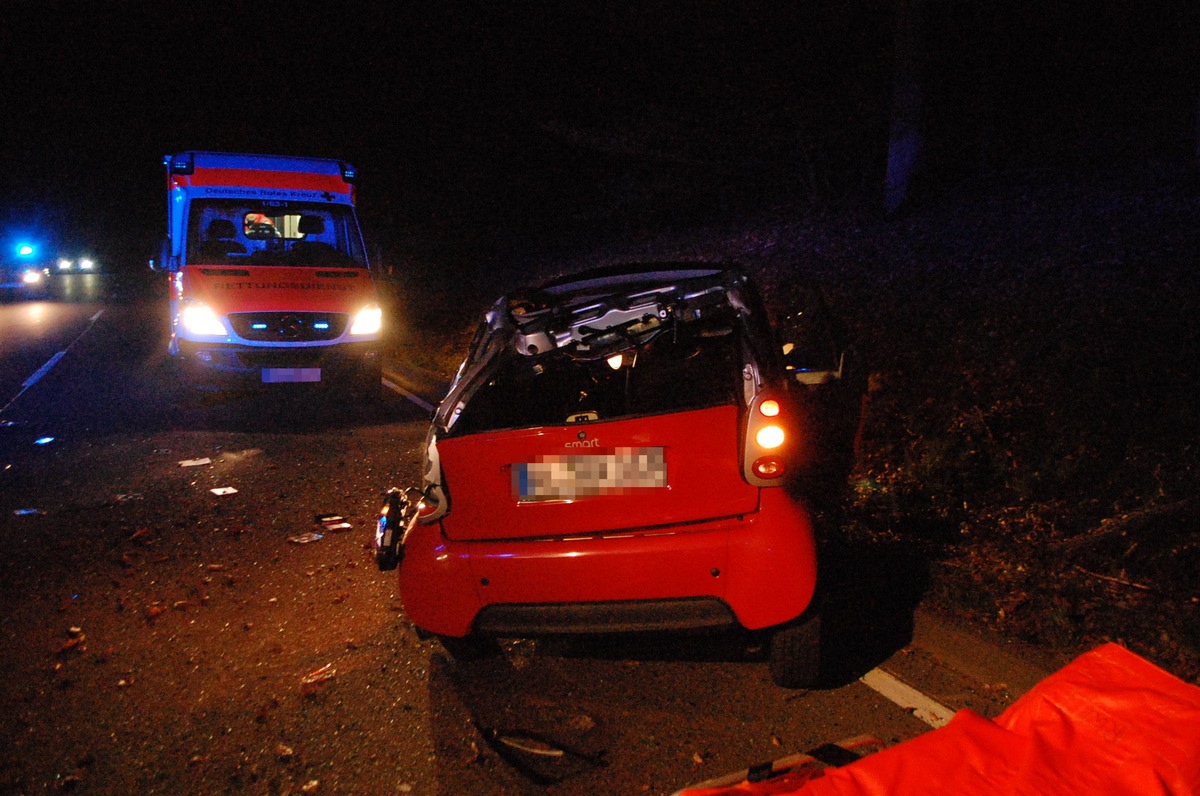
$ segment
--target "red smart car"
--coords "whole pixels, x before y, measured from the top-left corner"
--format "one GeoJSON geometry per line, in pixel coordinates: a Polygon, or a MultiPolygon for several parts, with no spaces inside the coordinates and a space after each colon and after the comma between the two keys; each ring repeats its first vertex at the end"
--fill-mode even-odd
{"type": "Polygon", "coordinates": [[[381,569],[399,566],[399,587],[406,612],[419,630],[439,637],[452,656],[476,656],[495,638],[563,634],[723,629],[772,630],[770,670],[775,683],[791,687],[811,685],[819,672],[819,619],[813,600],[818,571],[811,515],[790,483],[791,476],[813,466],[813,436],[801,415],[799,393],[838,381],[845,360],[824,330],[801,346],[778,340],[748,276],[736,268],[709,264],[665,264],[612,268],[565,279],[499,299],[488,312],[448,393],[436,411],[427,441],[423,488],[390,492],[377,529],[376,552],[381,569]]]}

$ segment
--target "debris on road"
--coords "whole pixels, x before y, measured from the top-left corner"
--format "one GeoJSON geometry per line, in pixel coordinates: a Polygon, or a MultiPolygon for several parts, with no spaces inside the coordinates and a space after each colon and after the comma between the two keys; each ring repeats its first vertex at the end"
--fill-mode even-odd
{"type": "Polygon", "coordinates": [[[337,672],[332,663],[329,663],[309,673],[301,678],[301,684],[305,686],[313,686],[321,684],[330,680],[336,676],[337,672]]]}
{"type": "Polygon", "coordinates": [[[215,495],[221,496],[235,494],[239,491],[233,487],[219,487],[208,490],[215,495]]]}
{"type": "Polygon", "coordinates": [[[487,728],[477,725],[478,730],[493,751],[522,775],[536,784],[550,785],[591,769],[600,768],[607,766],[606,751],[591,754],[535,733],[487,728]]]}
{"type": "Polygon", "coordinates": [[[287,538],[289,542],[295,544],[306,544],[324,539],[323,534],[313,532],[309,532],[287,538]]]}
{"type": "Polygon", "coordinates": [[[74,626],[68,629],[68,639],[61,645],[56,654],[61,655],[71,652],[82,652],[86,651],[86,636],[80,627],[74,626]]]}
{"type": "Polygon", "coordinates": [[[325,665],[301,678],[302,684],[312,684],[322,682],[333,678],[336,674],[336,669],[334,669],[332,663],[325,665]]]}
{"type": "Polygon", "coordinates": [[[40,515],[44,513],[42,510],[35,508],[23,508],[14,510],[14,515],[19,516],[33,516],[40,515]]]}
{"type": "Polygon", "coordinates": [[[179,464],[182,467],[192,467],[206,465],[211,463],[211,459],[207,457],[201,457],[203,458],[192,459],[180,461],[179,464]]]}
{"type": "Polygon", "coordinates": [[[531,754],[549,757],[562,757],[565,753],[563,749],[555,747],[547,742],[530,737],[506,735],[497,735],[496,741],[513,749],[531,754]]]}
{"type": "MultiPolygon", "coordinates": [[[[771,761],[763,762],[739,771],[706,780],[675,792],[672,796],[708,796],[742,794],[791,794],[812,780],[820,779],[828,768],[846,765],[874,752],[884,749],[886,745],[879,739],[866,734],[832,744],[828,743],[804,753],[790,755],[771,761]]],[[[697,752],[693,757],[693,763],[700,765],[705,762],[704,756],[697,752]]]]}
{"type": "Polygon", "coordinates": [[[351,528],[352,524],[341,515],[335,514],[323,514],[315,516],[315,520],[318,524],[322,525],[326,530],[335,531],[345,530],[351,528]]]}
{"type": "Polygon", "coordinates": [[[148,527],[139,527],[134,533],[127,538],[127,541],[142,544],[149,543],[153,538],[153,533],[148,527]]]}

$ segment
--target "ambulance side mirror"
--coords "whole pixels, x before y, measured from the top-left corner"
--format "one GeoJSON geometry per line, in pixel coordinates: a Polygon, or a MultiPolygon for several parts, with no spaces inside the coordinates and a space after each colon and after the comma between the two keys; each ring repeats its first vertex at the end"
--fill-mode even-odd
{"type": "Polygon", "coordinates": [[[170,261],[170,253],[169,240],[164,237],[160,242],[159,255],[155,258],[148,259],[148,264],[151,271],[164,271],[168,269],[168,265],[170,261]]]}

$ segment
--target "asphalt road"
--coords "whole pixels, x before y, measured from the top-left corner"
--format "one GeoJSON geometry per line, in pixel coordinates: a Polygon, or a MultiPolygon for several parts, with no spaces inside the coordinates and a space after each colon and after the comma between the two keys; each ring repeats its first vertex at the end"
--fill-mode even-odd
{"type": "MultiPolygon", "coordinates": [[[[903,555],[865,562],[843,547],[827,569],[840,587],[827,626],[830,664],[825,688],[791,692],[771,685],[757,640],[737,637],[512,642],[501,659],[456,665],[407,623],[391,573],[377,572],[369,548],[375,512],[387,486],[415,484],[428,411],[391,389],[377,403],[362,403],[305,385],[247,393],[199,393],[178,385],[166,360],[165,302],[155,284],[107,281],[87,300],[11,301],[0,306],[0,390],[0,715],[0,792],[161,793],[662,793],[758,762],[866,733],[893,744],[931,729],[908,705],[897,705],[859,680],[879,666],[951,710],[967,706],[993,716],[1044,673],[1006,642],[983,642],[918,611],[921,574],[905,567],[903,555]],[[341,514],[352,527],[330,531],[317,517],[341,514]]],[[[389,382],[424,389],[395,359],[387,367],[389,382]]]]}

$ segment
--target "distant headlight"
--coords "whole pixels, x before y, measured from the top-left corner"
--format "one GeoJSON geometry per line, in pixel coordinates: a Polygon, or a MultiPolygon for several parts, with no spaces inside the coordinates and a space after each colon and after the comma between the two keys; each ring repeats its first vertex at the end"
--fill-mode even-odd
{"type": "Polygon", "coordinates": [[[180,322],[183,327],[188,333],[198,336],[226,336],[226,331],[218,316],[212,308],[199,302],[192,302],[184,305],[181,311],[180,322]]]}
{"type": "Polygon", "coordinates": [[[91,270],[94,266],[94,261],[88,258],[82,258],[79,262],[79,268],[82,270],[91,270]]]}
{"type": "Polygon", "coordinates": [[[35,285],[41,283],[43,275],[40,271],[32,270],[23,272],[22,277],[22,282],[27,285],[35,285]]]}
{"type": "Polygon", "coordinates": [[[67,259],[59,259],[57,263],[58,270],[69,270],[72,266],[72,261],[67,259]]]}
{"type": "Polygon", "coordinates": [[[382,327],[382,309],[377,305],[369,305],[357,313],[353,320],[349,334],[357,336],[378,334],[382,327]]]}

